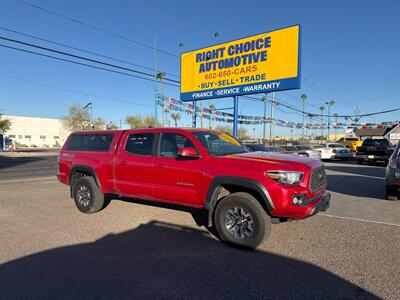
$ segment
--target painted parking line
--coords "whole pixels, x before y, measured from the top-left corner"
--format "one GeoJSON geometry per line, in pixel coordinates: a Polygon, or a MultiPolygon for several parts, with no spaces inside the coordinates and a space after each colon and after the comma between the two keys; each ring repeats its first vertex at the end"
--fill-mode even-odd
{"type": "Polygon", "coordinates": [[[323,213],[320,213],[316,216],[322,217],[326,217],[340,219],[356,221],[370,223],[378,224],[382,225],[386,225],[391,226],[400,227],[400,225],[398,224],[388,223],[384,222],[374,221],[364,219],[360,219],[356,218],[346,217],[331,215],[323,213]]]}
{"type": "Polygon", "coordinates": [[[21,179],[1,180],[0,181],[0,185],[5,184],[16,183],[29,182],[44,181],[49,182],[47,181],[56,182],[57,180],[55,176],[47,176],[45,177],[25,178],[21,179]]]}

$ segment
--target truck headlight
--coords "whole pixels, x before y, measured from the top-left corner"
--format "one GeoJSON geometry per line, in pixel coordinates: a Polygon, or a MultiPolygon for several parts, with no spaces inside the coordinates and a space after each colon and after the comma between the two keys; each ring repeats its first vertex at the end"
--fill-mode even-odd
{"type": "Polygon", "coordinates": [[[304,175],[302,172],[278,171],[269,171],[265,173],[265,175],[274,180],[282,184],[294,185],[298,185],[303,179],[304,175]]]}

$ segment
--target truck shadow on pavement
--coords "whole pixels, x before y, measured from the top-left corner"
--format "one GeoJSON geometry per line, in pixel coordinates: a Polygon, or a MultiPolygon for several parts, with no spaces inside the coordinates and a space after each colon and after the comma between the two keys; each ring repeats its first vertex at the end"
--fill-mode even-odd
{"type": "Polygon", "coordinates": [[[94,242],[57,248],[34,254],[0,265],[0,294],[3,299],[271,299],[314,298],[337,299],[352,298],[378,299],[378,297],[342,278],[315,265],[267,252],[239,250],[228,246],[211,238],[207,232],[171,224],[152,221],[132,230],[113,235],[108,235],[94,242]]]}

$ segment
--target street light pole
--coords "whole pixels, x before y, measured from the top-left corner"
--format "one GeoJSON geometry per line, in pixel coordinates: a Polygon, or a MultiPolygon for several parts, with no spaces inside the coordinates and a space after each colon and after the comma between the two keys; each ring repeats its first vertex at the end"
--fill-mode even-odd
{"type": "Polygon", "coordinates": [[[300,97],[302,100],[302,141],[304,138],[304,120],[305,100],[307,99],[307,95],[306,94],[302,94],[300,97]]]}
{"type": "Polygon", "coordinates": [[[327,102],[324,103],[328,106],[328,140],[330,140],[330,107],[334,105],[335,103],[335,101],[331,100],[327,102]]]}
{"type": "Polygon", "coordinates": [[[271,114],[270,115],[271,119],[270,126],[270,133],[269,135],[270,141],[273,141],[273,122],[274,114],[275,98],[275,94],[276,93],[272,92],[271,110],[271,114]]]}
{"type": "Polygon", "coordinates": [[[321,137],[323,140],[323,112],[325,108],[324,106],[320,106],[320,108],[319,108],[321,112],[321,126],[320,124],[321,128],[321,137]]]}
{"type": "Polygon", "coordinates": [[[266,134],[266,117],[267,101],[267,93],[266,95],[262,97],[263,106],[264,110],[263,115],[263,143],[265,142],[266,134]]]}

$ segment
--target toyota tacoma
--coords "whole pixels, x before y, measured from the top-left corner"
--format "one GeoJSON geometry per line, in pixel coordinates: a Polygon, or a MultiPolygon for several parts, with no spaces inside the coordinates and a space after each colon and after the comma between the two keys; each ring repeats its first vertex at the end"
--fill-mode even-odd
{"type": "Polygon", "coordinates": [[[72,133],[60,151],[58,162],[58,178],[60,182],[69,185],[71,195],[78,209],[84,213],[94,213],[100,211],[105,205],[107,199],[124,197],[147,200],[151,203],[162,202],[199,209],[207,215],[205,225],[223,241],[240,247],[255,248],[269,235],[272,223],[276,223],[281,220],[302,219],[313,215],[328,208],[331,195],[326,191],[327,183],[324,166],[320,161],[305,157],[261,152],[249,152],[243,144],[228,134],[204,129],[154,128],[150,129],[80,132],[72,133]]]}

